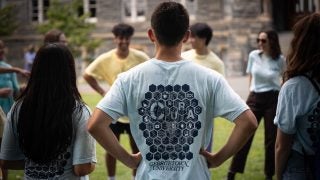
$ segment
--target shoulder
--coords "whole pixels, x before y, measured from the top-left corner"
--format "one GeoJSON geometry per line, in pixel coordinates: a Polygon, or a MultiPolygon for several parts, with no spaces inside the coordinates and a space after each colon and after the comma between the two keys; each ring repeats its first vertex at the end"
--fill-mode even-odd
{"type": "Polygon", "coordinates": [[[190,58],[191,56],[195,55],[195,53],[194,49],[190,49],[190,50],[185,51],[181,53],[181,56],[186,59],[190,58]]]}
{"type": "Polygon", "coordinates": [[[303,76],[296,76],[286,81],[283,85],[281,89],[282,92],[280,93],[285,94],[291,93],[297,95],[304,95],[309,94],[310,96],[311,91],[309,90],[313,89],[311,82],[305,77],[303,76]]]}
{"type": "Polygon", "coordinates": [[[136,49],[130,48],[129,50],[132,55],[144,58],[145,60],[149,59],[149,56],[144,52],[136,49]]]}
{"type": "Polygon", "coordinates": [[[262,50],[257,50],[259,49],[255,50],[254,50],[249,53],[249,57],[259,57],[262,52],[260,51],[262,50]]]}
{"type": "Polygon", "coordinates": [[[285,63],[286,60],[284,55],[282,54],[281,54],[278,59],[279,60],[281,64],[285,63]]]}
{"type": "Polygon", "coordinates": [[[94,61],[100,61],[107,60],[112,57],[115,53],[116,52],[115,49],[113,49],[107,52],[103,53],[97,57],[94,61]]]}
{"type": "Polygon", "coordinates": [[[215,61],[223,64],[223,62],[219,56],[212,51],[211,50],[209,54],[212,58],[212,59],[216,60],[215,61]]]}
{"type": "Polygon", "coordinates": [[[79,123],[83,121],[83,122],[87,122],[89,118],[91,115],[91,111],[89,107],[85,104],[82,102],[78,101],[77,100],[76,105],[74,109],[73,115],[73,119],[74,121],[79,123]]]}

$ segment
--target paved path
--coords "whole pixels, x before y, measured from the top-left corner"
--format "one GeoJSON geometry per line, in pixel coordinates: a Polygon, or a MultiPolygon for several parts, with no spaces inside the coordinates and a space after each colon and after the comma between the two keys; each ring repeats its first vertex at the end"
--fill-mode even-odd
{"type": "MultiPolygon", "coordinates": [[[[247,98],[249,90],[249,83],[248,76],[238,76],[234,77],[228,77],[227,80],[232,88],[236,91],[235,92],[239,94],[244,100],[247,98]]],[[[83,79],[79,79],[78,84],[79,91],[82,93],[96,93],[83,79]]],[[[108,85],[104,83],[102,83],[102,86],[108,88],[108,85]]]]}

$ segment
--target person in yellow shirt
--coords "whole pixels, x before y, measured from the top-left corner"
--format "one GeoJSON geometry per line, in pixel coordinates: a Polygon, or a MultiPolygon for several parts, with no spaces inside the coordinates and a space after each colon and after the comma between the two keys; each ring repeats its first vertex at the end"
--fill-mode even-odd
{"type": "Polygon", "coordinates": [[[184,52],[183,51],[182,56],[183,58],[192,60],[197,63],[206,67],[214,70],[218,72],[223,75],[225,74],[223,61],[212,51],[208,48],[208,46],[212,38],[213,31],[211,27],[208,24],[204,23],[196,23],[190,26],[191,36],[190,35],[189,41],[192,45],[192,49],[184,52]]]}
{"type": "MultiPolygon", "coordinates": [[[[87,67],[83,76],[84,78],[92,88],[102,96],[103,96],[108,92],[100,85],[97,80],[102,80],[111,86],[117,78],[117,75],[128,70],[137,65],[149,59],[148,55],[141,51],[136,50],[129,47],[131,38],[134,32],[134,28],[132,26],[125,24],[121,23],[114,26],[112,30],[114,37],[114,41],[117,46],[116,48],[104,53],[98,57],[87,67]]],[[[130,145],[133,153],[137,153],[138,149],[132,137],[129,124],[129,119],[126,117],[121,117],[116,124],[111,124],[110,127],[116,136],[119,141],[121,133],[128,133],[130,140],[130,145]]],[[[109,180],[115,180],[116,164],[116,159],[108,153],[106,155],[106,163],[109,180]]],[[[135,176],[135,170],[132,175],[135,176]]]]}
{"type": "MultiPolygon", "coordinates": [[[[189,39],[190,44],[191,42],[192,49],[184,52],[182,53],[182,57],[185,59],[194,61],[195,63],[199,64],[216,71],[221,74],[225,76],[224,65],[224,64],[222,60],[213,52],[208,48],[208,46],[212,38],[213,31],[212,29],[208,24],[204,23],[196,23],[190,26],[191,35],[189,39]]],[[[212,137],[211,137],[209,146],[208,146],[206,150],[210,152],[211,152],[212,148],[212,137]]]]}

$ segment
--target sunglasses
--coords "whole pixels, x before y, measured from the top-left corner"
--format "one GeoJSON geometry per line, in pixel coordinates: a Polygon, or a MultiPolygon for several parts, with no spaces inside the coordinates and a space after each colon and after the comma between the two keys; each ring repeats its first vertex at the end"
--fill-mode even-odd
{"type": "Polygon", "coordinates": [[[262,43],[266,43],[268,41],[265,39],[261,39],[257,38],[257,41],[256,39],[257,43],[261,42],[262,43]]]}

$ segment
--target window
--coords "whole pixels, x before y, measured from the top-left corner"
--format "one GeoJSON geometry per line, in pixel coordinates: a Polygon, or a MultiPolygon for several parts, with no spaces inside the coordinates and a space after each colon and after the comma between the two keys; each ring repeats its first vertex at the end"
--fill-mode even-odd
{"type": "Polygon", "coordinates": [[[6,1],[4,0],[0,0],[0,8],[1,8],[5,7],[6,3],[6,1]]]}
{"type": "Polygon", "coordinates": [[[83,9],[84,13],[89,13],[89,17],[90,16],[87,20],[88,22],[95,23],[97,22],[96,14],[97,6],[97,1],[95,0],[83,0],[83,9]]]}
{"type": "Polygon", "coordinates": [[[48,9],[50,4],[50,0],[32,0],[32,21],[38,22],[41,23],[46,19],[46,13],[48,9]]]}
{"type": "Polygon", "coordinates": [[[295,4],[295,12],[299,13],[310,12],[314,12],[316,8],[314,0],[297,0],[295,4]]]}
{"type": "Polygon", "coordinates": [[[122,16],[124,21],[131,22],[140,22],[145,21],[146,7],[146,0],[123,0],[122,3],[122,16]]]}
{"type": "Polygon", "coordinates": [[[180,0],[180,2],[183,6],[184,5],[188,12],[191,20],[195,20],[196,18],[196,12],[198,7],[197,6],[197,0],[180,0]]]}

